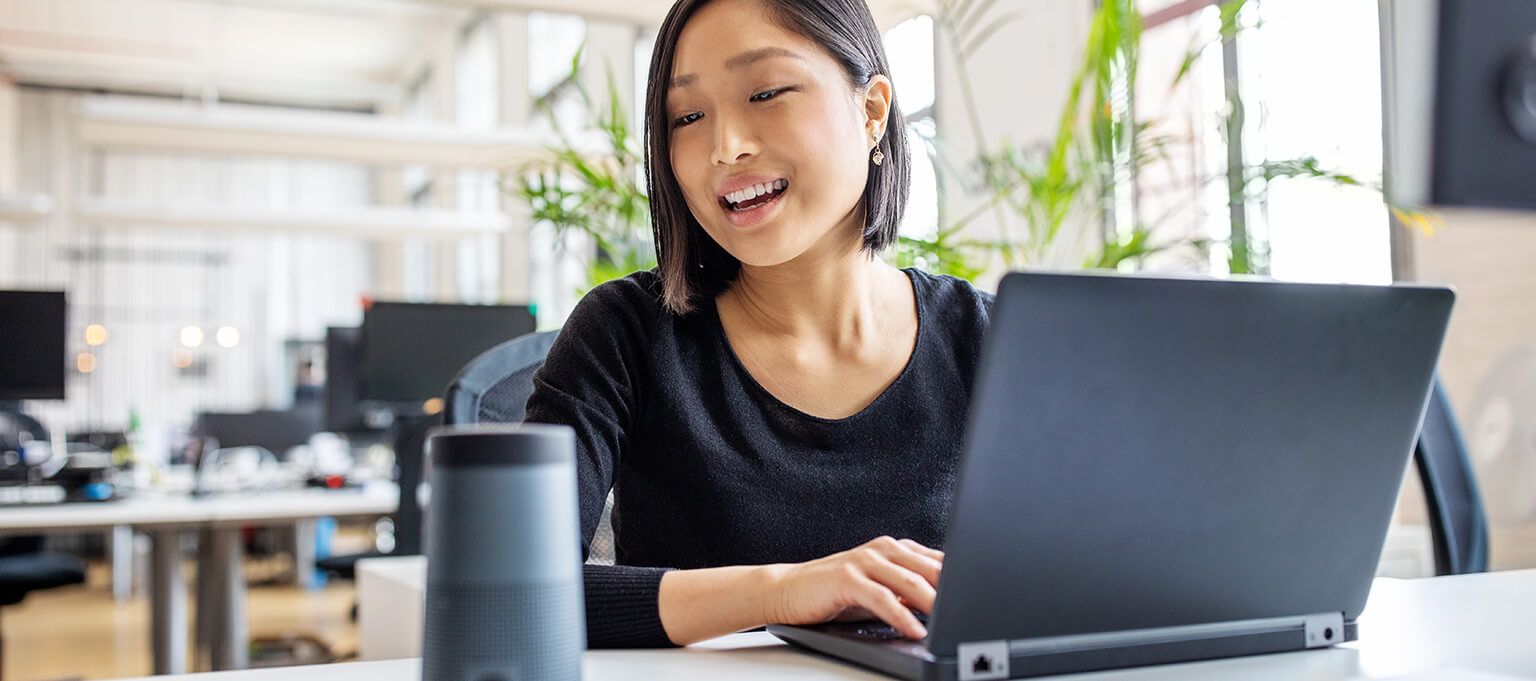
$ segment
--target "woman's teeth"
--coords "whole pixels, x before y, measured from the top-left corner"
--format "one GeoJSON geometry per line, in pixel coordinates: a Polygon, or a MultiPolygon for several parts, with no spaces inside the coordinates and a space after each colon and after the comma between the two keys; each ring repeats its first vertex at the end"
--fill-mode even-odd
{"type": "Polygon", "coordinates": [[[762,197],[776,195],[787,188],[787,180],[781,179],[767,183],[760,183],[728,194],[723,197],[727,202],[732,210],[744,210],[765,202],[767,199],[760,201],[754,200],[762,197]]]}

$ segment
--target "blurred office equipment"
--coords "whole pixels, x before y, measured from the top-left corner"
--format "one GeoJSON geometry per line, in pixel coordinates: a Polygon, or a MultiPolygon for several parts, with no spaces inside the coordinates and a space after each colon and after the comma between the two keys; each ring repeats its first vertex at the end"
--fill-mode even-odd
{"type": "Polygon", "coordinates": [[[0,504],[106,500],[114,497],[110,456],[88,445],[71,445],[52,439],[43,423],[21,412],[19,400],[56,400],[65,398],[67,300],[64,292],[42,291],[0,291],[0,504]]]}
{"type": "Polygon", "coordinates": [[[67,303],[65,293],[45,291],[0,291],[0,483],[26,483],[34,476],[29,467],[46,458],[49,438],[42,424],[21,413],[20,400],[57,400],[65,397],[67,303]]]}
{"type": "Polygon", "coordinates": [[[379,302],[366,309],[362,330],[362,397],[366,400],[398,406],[403,412],[420,412],[419,407],[428,400],[442,397],[448,384],[463,366],[486,350],[502,342],[534,332],[536,324],[530,308],[522,306],[449,304],[424,304],[379,302]]]}
{"type": "Polygon", "coordinates": [[[1536,103],[1536,3],[1523,0],[1381,0],[1384,99],[1386,118],[1388,189],[1396,203],[1412,205],[1467,206],[1536,209],[1536,103]]]}
{"type": "Polygon", "coordinates": [[[0,361],[0,408],[4,408],[4,403],[22,400],[61,399],[65,398],[66,346],[66,295],[62,292],[36,291],[0,291],[0,349],[4,349],[0,361]]]}
{"type": "Polygon", "coordinates": [[[296,484],[302,472],[285,470],[279,465],[285,461],[289,450],[307,443],[321,428],[321,410],[316,406],[286,410],[262,410],[238,413],[203,412],[197,416],[194,433],[200,442],[193,493],[259,488],[296,484]]]}
{"type": "Polygon", "coordinates": [[[355,327],[328,327],[325,339],[325,377],[322,400],[324,430],[355,437],[376,434],[389,426],[388,410],[366,409],[361,401],[362,329],[355,327]]]}
{"type": "Polygon", "coordinates": [[[289,449],[305,444],[316,433],[322,429],[322,416],[318,409],[295,409],[291,410],[262,410],[235,413],[205,412],[198,415],[195,432],[217,448],[255,447],[264,449],[281,459],[289,449]]]}
{"type": "MultiPolygon", "coordinates": [[[[41,423],[23,414],[15,400],[65,398],[65,345],[67,310],[66,295],[61,292],[0,291],[0,485],[12,484],[23,485],[18,491],[68,491],[52,479],[52,474],[62,472],[69,461],[65,452],[52,452],[47,431],[41,423]],[[41,467],[53,461],[50,471],[41,467]]],[[[22,600],[31,592],[84,582],[86,566],[75,556],[44,552],[41,536],[0,537],[0,610],[22,600]]],[[[4,642],[0,637],[0,674],[3,674],[4,642]]],[[[28,501],[28,494],[18,494],[18,501],[28,501]]],[[[63,498],[37,500],[63,502],[63,498]]],[[[66,480],[74,485],[73,473],[66,480]]],[[[86,482],[92,482],[88,472],[86,482]]]]}

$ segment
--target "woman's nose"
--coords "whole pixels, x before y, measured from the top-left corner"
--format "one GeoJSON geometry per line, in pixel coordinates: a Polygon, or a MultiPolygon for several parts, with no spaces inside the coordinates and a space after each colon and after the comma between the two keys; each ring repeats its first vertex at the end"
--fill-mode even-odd
{"type": "Polygon", "coordinates": [[[717,165],[728,165],[738,163],[756,154],[757,146],[751,133],[738,123],[730,121],[720,121],[716,126],[715,142],[712,161],[717,165]]]}

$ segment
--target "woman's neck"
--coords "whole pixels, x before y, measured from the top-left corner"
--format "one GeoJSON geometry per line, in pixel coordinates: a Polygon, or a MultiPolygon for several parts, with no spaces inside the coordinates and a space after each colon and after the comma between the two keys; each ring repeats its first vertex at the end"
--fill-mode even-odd
{"type": "Polygon", "coordinates": [[[906,278],[904,274],[863,250],[861,240],[856,238],[849,243],[828,249],[812,249],[794,260],[776,266],[760,267],[743,264],[737,279],[721,298],[737,309],[738,317],[763,334],[827,343],[830,347],[853,349],[877,340],[891,321],[890,312],[902,292],[892,289],[893,281],[906,278]]]}

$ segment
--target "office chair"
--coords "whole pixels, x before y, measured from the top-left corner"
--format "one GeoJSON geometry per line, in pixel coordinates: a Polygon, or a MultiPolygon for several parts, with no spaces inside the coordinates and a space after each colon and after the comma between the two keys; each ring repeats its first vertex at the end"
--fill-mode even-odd
{"type": "MultiPolygon", "coordinates": [[[[85,579],[85,564],[79,559],[70,555],[42,552],[41,547],[41,537],[0,538],[0,612],[4,607],[20,603],[30,592],[83,583],[85,579]]],[[[0,635],[0,680],[3,680],[4,660],[4,638],[0,635]]]]}
{"type": "Polygon", "coordinates": [[[445,406],[445,422],[449,424],[468,424],[486,422],[515,422],[524,418],[527,401],[533,391],[533,376],[542,365],[557,334],[556,330],[529,334],[507,341],[481,354],[464,367],[448,387],[445,406]]]}
{"type": "Polygon", "coordinates": [[[1441,381],[1436,377],[1414,454],[1415,462],[1424,492],[1428,512],[1436,575],[1449,575],[1486,572],[1489,565],[1489,543],[1486,517],[1465,446],[1441,381]]]}
{"type": "MultiPolygon", "coordinates": [[[[524,420],[527,402],[533,391],[533,377],[542,365],[557,334],[556,330],[525,335],[503,343],[478,356],[463,368],[448,388],[445,407],[445,424],[459,424],[515,422],[524,420]]],[[[615,556],[611,514],[613,498],[610,492],[589,550],[589,562],[596,564],[613,564],[615,556]]]]}

